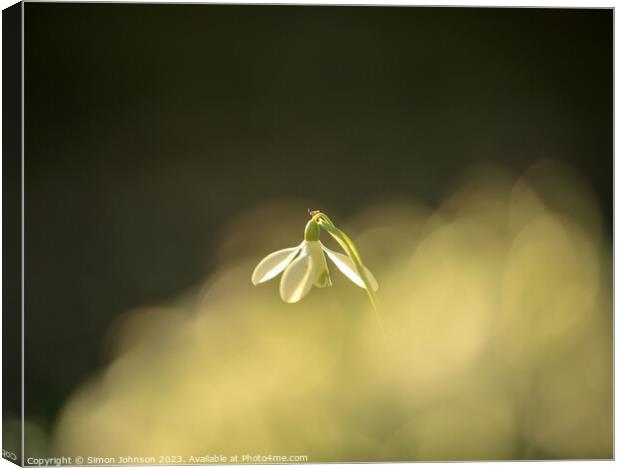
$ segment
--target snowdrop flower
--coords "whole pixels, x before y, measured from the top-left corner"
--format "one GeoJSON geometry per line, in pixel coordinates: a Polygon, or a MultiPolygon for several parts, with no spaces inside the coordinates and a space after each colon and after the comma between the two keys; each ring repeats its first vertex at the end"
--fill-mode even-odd
{"type": "Polygon", "coordinates": [[[304,241],[297,246],[273,252],[264,258],[256,267],[252,275],[252,283],[256,285],[268,281],[283,272],[280,284],[280,296],[286,303],[294,303],[299,301],[309,292],[313,285],[321,288],[332,285],[330,274],[326,259],[326,255],[346,277],[361,288],[368,289],[367,285],[375,292],[378,288],[378,283],[370,271],[360,263],[363,272],[361,276],[355,261],[350,257],[331,250],[324,246],[320,240],[321,220],[318,212],[312,212],[315,216],[307,223],[304,234],[304,241]]]}

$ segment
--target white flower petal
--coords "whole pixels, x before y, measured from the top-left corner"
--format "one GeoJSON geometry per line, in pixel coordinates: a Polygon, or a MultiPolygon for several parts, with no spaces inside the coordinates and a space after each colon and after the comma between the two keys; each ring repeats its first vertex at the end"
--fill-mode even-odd
{"type": "Polygon", "coordinates": [[[318,274],[316,279],[313,285],[319,288],[324,288],[332,285],[330,276],[329,272],[326,268],[325,270],[318,274]]]}
{"type": "Polygon", "coordinates": [[[297,302],[303,298],[310,290],[316,277],[316,258],[312,255],[308,255],[305,248],[299,257],[292,262],[285,270],[280,283],[280,293],[281,297],[285,302],[292,303],[297,302]]]}
{"type": "Polygon", "coordinates": [[[319,268],[317,268],[316,278],[314,284],[316,287],[323,288],[332,285],[331,280],[330,274],[325,256],[322,252],[321,254],[319,268]]]}
{"type": "Polygon", "coordinates": [[[256,267],[252,275],[252,284],[257,285],[273,278],[283,271],[291,262],[300,250],[301,246],[285,249],[274,252],[266,256],[256,267]]]}
{"type": "MultiPolygon", "coordinates": [[[[333,251],[323,246],[323,249],[329,257],[343,274],[349,278],[353,282],[360,287],[365,288],[364,282],[361,278],[353,261],[347,256],[333,251]]],[[[378,290],[378,284],[374,276],[364,265],[363,267],[367,278],[374,292],[378,290]]]]}
{"type": "Polygon", "coordinates": [[[321,288],[327,287],[332,285],[329,270],[327,264],[326,258],[322,248],[322,244],[318,244],[318,251],[314,253],[317,263],[317,269],[315,283],[314,281],[314,286],[321,288]]]}

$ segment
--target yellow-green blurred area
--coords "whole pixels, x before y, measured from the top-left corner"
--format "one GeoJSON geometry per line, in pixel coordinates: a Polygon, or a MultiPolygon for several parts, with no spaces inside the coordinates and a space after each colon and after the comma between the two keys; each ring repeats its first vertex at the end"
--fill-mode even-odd
{"type": "Polygon", "coordinates": [[[31,457],[43,451],[51,455],[134,456],[229,454],[307,455],[310,462],[335,461],[474,460],[612,458],[612,260],[610,239],[604,233],[600,209],[592,190],[578,172],[557,160],[541,160],[519,174],[494,166],[472,167],[439,206],[429,207],[413,199],[382,199],[358,213],[332,212],[318,200],[274,199],[242,214],[218,231],[217,266],[204,282],[180,297],[125,312],[108,331],[106,367],[76,389],[65,405],[47,441],[27,435],[39,433],[36,426],[25,427],[31,457]],[[285,304],[279,299],[277,279],[254,288],[249,279],[254,266],[266,253],[300,243],[308,208],[322,209],[354,239],[364,260],[379,281],[380,314],[384,333],[364,293],[331,266],[333,287],[313,290],[298,304],[285,304]]]}

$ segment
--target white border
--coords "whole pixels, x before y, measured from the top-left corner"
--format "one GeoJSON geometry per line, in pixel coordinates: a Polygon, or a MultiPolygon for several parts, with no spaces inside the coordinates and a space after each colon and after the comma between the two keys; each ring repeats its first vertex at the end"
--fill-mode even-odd
{"type": "MultiPolygon", "coordinates": [[[[292,5],[356,5],[379,6],[431,6],[448,7],[452,6],[473,7],[482,7],[575,8],[615,8],[616,1],[589,1],[591,2],[569,0],[555,1],[524,1],[512,2],[451,0],[445,3],[421,0],[416,1],[400,0],[378,1],[350,0],[328,0],[316,1],[308,0],[297,2],[282,0],[246,0],[242,1],[228,0],[215,0],[207,2],[195,0],[176,1],[152,0],[131,0],[131,3],[162,3],[223,4],[292,5]]],[[[614,15],[614,157],[615,155],[615,143],[620,127],[615,117],[615,110],[618,104],[618,98],[615,92],[618,82],[615,66],[617,62],[618,38],[615,32],[615,13],[614,15]]],[[[23,242],[24,222],[24,182],[23,178],[24,162],[24,121],[22,112],[22,237],[22,285],[24,278],[24,246],[23,242]]],[[[620,240],[620,235],[616,229],[617,211],[617,195],[615,183],[620,170],[616,164],[614,158],[614,247],[620,240]]],[[[615,341],[619,328],[615,316],[616,297],[615,292],[620,285],[620,281],[614,273],[614,378],[617,359],[615,341]]],[[[518,468],[530,466],[532,462],[521,462],[464,462],[470,465],[483,465],[489,467],[496,467],[506,463],[510,463],[510,466],[518,468]]],[[[556,466],[570,465],[575,467],[590,466],[591,461],[548,461],[556,466]]],[[[418,463],[398,463],[398,466],[446,466],[451,464],[443,462],[428,463],[420,462],[418,463]]],[[[119,0],[99,1],[60,0],[59,3],[128,3],[119,0]]],[[[618,394],[618,388],[614,379],[614,429],[619,410],[615,404],[618,394]]],[[[4,9],[17,2],[9,0],[0,0],[0,6],[4,9]]],[[[24,105],[24,91],[23,80],[24,64],[22,47],[22,110],[24,105]]],[[[22,286],[22,337],[24,330],[24,294],[22,286]]],[[[15,466],[3,458],[0,462],[0,468],[15,466]]],[[[2,200],[2,168],[0,164],[0,208],[2,200]]],[[[614,454],[618,454],[619,444],[614,432],[614,454]]],[[[615,461],[597,461],[596,466],[615,464],[615,461]]],[[[383,468],[395,464],[381,463],[375,463],[371,465],[383,468]]],[[[310,467],[322,467],[326,464],[304,464],[310,467]]],[[[2,396],[2,377],[0,373],[0,400],[2,396]]],[[[22,16],[22,45],[24,32],[23,15],[22,16]]],[[[22,369],[24,356],[23,341],[22,339],[22,369]]],[[[22,398],[23,400],[24,381],[22,372],[22,398]]],[[[0,358],[1,354],[1,320],[0,322],[0,358]]],[[[22,454],[24,440],[22,424],[22,454]]],[[[0,87],[2,82],[0,60],[0,87]]],[[[355,462],[346,465],[364,465],[355,462]]],[[[2,27],[0,21],[0,39],[2,35],[2,27]]],[[[0,286],[3,274],[0,270],[0,286]]],[[[0,114],[0,136],[2,119],[0,114]]],[[[0,244],[2,239],[2,233],[0,229],[0,244]]],[[[0,250],[0,262],[3,255],[0,250]]],[[[22,404],[22,421],[24,417],[22,404]]],[[[0,419],[0,435],[1,433],[1,417],[0,419]]]]}

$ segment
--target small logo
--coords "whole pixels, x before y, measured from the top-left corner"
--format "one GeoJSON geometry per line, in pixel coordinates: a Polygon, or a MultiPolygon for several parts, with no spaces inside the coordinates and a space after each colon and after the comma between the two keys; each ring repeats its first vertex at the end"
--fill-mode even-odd
{"type": "Polygon", "coordinates": [[[10,451],[3,449],[2,450],[2,457],[16,462],[17,458],[16,454],[10,451]]]}

